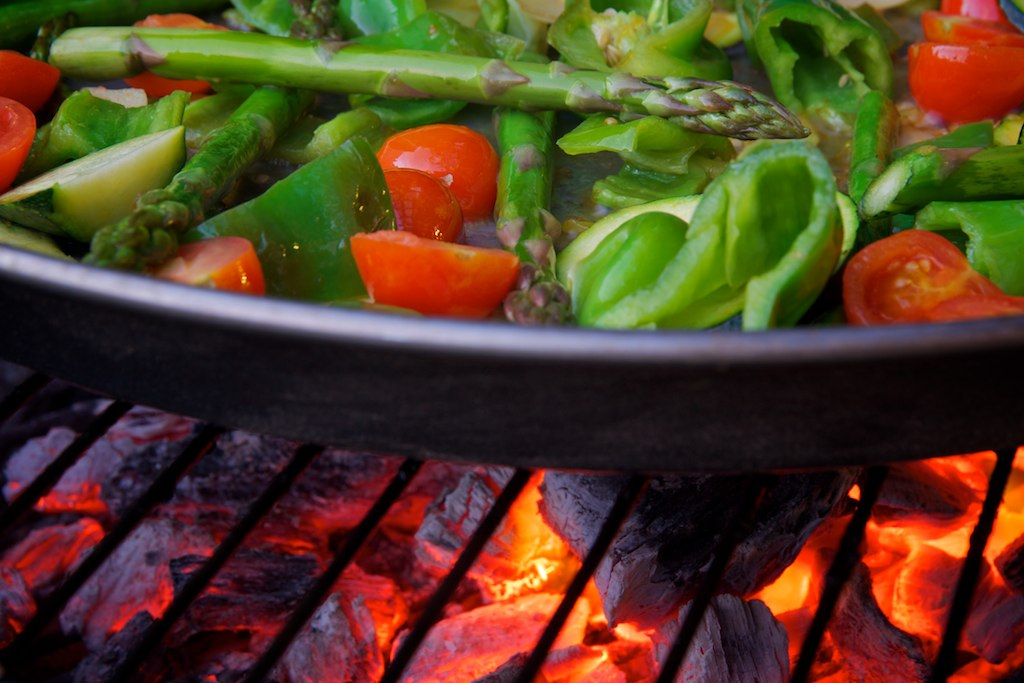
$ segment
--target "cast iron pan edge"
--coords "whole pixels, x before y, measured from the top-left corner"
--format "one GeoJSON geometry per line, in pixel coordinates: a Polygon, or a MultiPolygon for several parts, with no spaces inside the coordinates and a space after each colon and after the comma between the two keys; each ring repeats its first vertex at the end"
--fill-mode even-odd
{"type": "Polygon", "coordinates": [[[500,323],[417,318],[242,296],[180,286],[0,247],[0,356],[111,396],[224,424],[302,440],[418,456],[535,467],[623,471],[741,471],[863,464],[1012,446],[1021,441],[1019,388],[1024,385],[1024,317],[953,324],[859,329],[837,327],[764,332],[631,332],[515,327],[500,323]]]}

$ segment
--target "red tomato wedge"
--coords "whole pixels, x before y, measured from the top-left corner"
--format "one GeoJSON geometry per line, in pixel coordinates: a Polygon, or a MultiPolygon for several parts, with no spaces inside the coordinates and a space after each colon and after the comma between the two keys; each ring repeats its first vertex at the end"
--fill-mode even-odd
{"type": "Polygon", "coordinates": [[[6,191],[14,181],[29,153],[36,131],[36,122],[34,114],[23,103],[0,96],[0,193],[6,191]]]}
{"type": "Polygon", "coordinates": [[[202,240],[180,246],[176,256],[154,272],[155,276],[180,283],[251,294],[265,294],[265,283],[262,268],[252,243],[243,237],[226,236],[202,240]]]}
{"type": "Polygon", "coordinates": [[[868,325],[963,319],[1024,312],[1024,297],[1012,297],[1003,293],[995,284],[972,268],[963,253],[947,239],[933,232],[920,230],[906,230],[868,245],[850,260],[843,274],[843,300],[847,318],[852,324],[868,325]]]}
{"type": "Polygon", "coordinates": [[[1001,45],[953,45],[930,43],[919,43],[909,46],[909,82],[911,94],[923,110],[937,114],[948,123],[962,123],[1002,117],[1024,103],[1024,48],[1001,45]]]}
{"type": "Polygon", "coordinates": [[[1000,45],[1018,47],[1024,47],[1024,34],[1012,25],[964,16],[943,13],[930,10],[922,13],[921,18],[925,41],[936,43],[959,45],[1000,45]]]}
{"type": "Polygon", "coordinates": [[[463,225],[461,207],[444,182],[430,175],[413,169],[392,169],[384,172],[384,177],[392,199],[398,228],[423,237],[448,242],[455,242],[461,234],[463,225]]]}
{"type": "Polygon", "coordinates": [[[0,96],[18,101],[34,112],[39,110],[51,97],[60,79],[60,71],[48,63],[33,59],[14,51],[0,49],[0,96]]]}
{"type": "Polygon", "coordinates": [[[356,234],[351,239],[352,252],[361,276],[369,294],[376,303],[410,309],[428,315],[480,318],[487,316],[499,305],[511,289],[518,274],[519,262],[516,256],[506,251],[453,244],[420,237],[406,231],[381,231],[356,234]]]}
{"type": "MultiPolygon", "coordinates": [[[[176,90],[181,90],[194,94],[203,94],[210,91],[211,86],[207,81],[168,79],[152,73],[146,72],[132,77],[124,79],[129,86],[145,90],[149,97],[155,99],[165,96],[176,90]]],[[[161,28],[188,28],[222,30],[228,30],[224,27],[208,23],[193,15],[181,13],[151,15],[135,23],[134,26],[161,28]]]]}
{"type": "Polygon", "coordinates": [[[998,0],[941,0],[940,11],[947,14],[961,15],[1011,25],[1005,14],[999,6],[998,0]]]}
{"type": "Polygon", "coordinates": [[[399,132],[386,140],[377,155],[383,169],[405,168],[419,170],[439,178],[447,184],[460,205],[465,220],[474,221],[491,218],[497,192],[498,156],[486,137],[467,127],[450,124],[433,124],[399,132]]]}

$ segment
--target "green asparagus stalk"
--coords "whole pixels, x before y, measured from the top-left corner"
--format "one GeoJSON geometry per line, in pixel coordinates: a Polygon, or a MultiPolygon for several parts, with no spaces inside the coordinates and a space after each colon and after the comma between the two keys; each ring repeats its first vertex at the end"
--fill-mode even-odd
{"type": "Polygon", "coordinates": [[[559,222],[548,210],[552,188],[553,132],[555,116],[553,112],[529,113],[511,109],[501,109],[496,114],[497,139],[501,158],[496,207],[496,224],[499,240],[520,258],[521,267],[517,285],[504,301],[504,312],[510,321],[521,324],[562,324],[571,321],[571,300],[563,285],[556,279],[554,242],[561,230],[559,222]]]}
{"type": "Polygon", "coordinates": [[[762,137],[804,137],[809,133],[800,120],[772,99],[747,86],[730,82],[683,78],[639,78],[625,74],[573,69],[557,62],[548,64],[409,50],[388,49],[326,41],[308,41],[250,33],[197,30],[105,27],[72,29],[59,38],[52,47],[51,62],[71,77],[99,80],[123,78],[147,69],[165,77],[277,85],[332,92],[374,94],[398,97],[436,97],[524,109],[568,110],[583,113],[602,111],[667,117],[692,130],[746,139],[762,137]]]}
{"type": "Polygon", "coordinates": [[[166,188],[149,192],[141,197],[134,212],[119,222],[101,229],[93,236],[86,262],[101,266],[140,270],[160,263],[175,254],[179,235],[203,221],[206,210],[216,202],[246,167],[273,146],[278,136],[293,123],[311,99],[306,93],[264,86],[255,91],[228,120],[224,126],[210,136],[166,188]]]}
{"type": "Polygon", "coordinates": [[[130,24],[151,14],[174,12],[203,13],[218,9],[226,4],[225,0],[133,0],[129,2],[122,0],[6,0],[0,3],[0,48],[17,48],[30,43],[40,27],[50,21],[73,12],[79,24],[88,26],[130,24]]]}

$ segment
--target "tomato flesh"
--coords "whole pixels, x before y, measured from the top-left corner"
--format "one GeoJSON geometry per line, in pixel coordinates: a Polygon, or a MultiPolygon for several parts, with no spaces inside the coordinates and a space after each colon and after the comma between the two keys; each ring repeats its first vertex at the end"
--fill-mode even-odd
{"type": "MultiPolygon", "coordinates": [[[[202,80],[171,79],[162,77],[150,72],[145,72],[123,80],[132,87],[143,89],[150,98],[157,99],[178,90],[186,91],[194,95],[208,93],[211,89],[211,84],[202,80]]],[[[134,26],[160,28],[187,28],[221,30],[227,30],[225,27],[209,23],[191,14],[178,13],[150,15],[134,24],[134,26]]]]}
{"type": "Polygon", "coordinates": [[[959,45],[999,45],[1024,47],[1024,34],[1012,25],[964,16],[951,14],[946,14],[932,10],[922,12],[921,19],[925,42],[959,45]]]}
{"type": "Polygon", "coordinates": [[[922,109],[939,115],[948,123],[961,123],[1001,117],[1017,108],[1024,100],[1024,48],[1002,45],[955,45],[931,43],[920,43],[909,46],[909,84],[912,95],[922,109]]]}
{"type": "Polygon", "coordinates": [[[34,114],[24,104],[12,99],[0,97],[0,193],[6,191],[14,181],[28,156],[36,131],[36,122],[34,114]]]}
{"type": "Polygon", "coordinates": [[[378,152],[378,159],[385,170],[403,168],[419,170],[439,178],[446,183],[460,205],[464,219],[470,221],[487,219],[492,216],[497,190],[498,156],[486,137],[467,127],[450,124],[433,124],[399,132],[387,139],[378,152]]]}
{"type": "Polygon", "coordinates": [[[265,294],[265,281],[261,265],[253,245],[250,241],[241,237],[225,236],[202,240],[180,246],[175,257],[154,272],[157,277],[185,284],[252,294],[265,294]]]}
{"type": "Polygon", "coordinates": [[[351,239],[352,252],[362,279],[371,297],[376,303],[410,309],[424,314],[472,318],[486,317],[499,305],[511,289],[518,274],[519,260],[514,254],[498,249],[490,249],[436,241],[403,231],[381,231],[356,234],[351,239]]]}
{"type": "Polygon", "coordinates": [[[18,101],[34,112],[39,110],[51,97],[60,79],[60,70],[47,63],[33,59],[11,50],[0,50],[0,96],[18,101]]]}
{"type": "Polygon", "coordinates": [[[950,320],[996,314],[1006,314],[1016,298],[1006,295],[995,284],[972,268],[964,255],[947,239],[933,232],[920,230],[907,230],[870,244],[852,258],[844,271],[843,280],[844,309],[850,323],[861,325],[920,322],[932,320],[950,320]]]}
{"type": "Polygon", "coordinates": [[[1005,14],[999,6],[998,0],[942,0],[940,7],[942,13],[960,15],[1011,25],[1005,14]]]}
{"type": "Polygon", "coordinates": [[[426,238],[449,242],[455,242],[461,234],[463,225],[462,214],[459,204],[445,184],[434,176],[411,169],[392,169],[384,172],[384,177],[392,199],[398,228],[426,238]]]}

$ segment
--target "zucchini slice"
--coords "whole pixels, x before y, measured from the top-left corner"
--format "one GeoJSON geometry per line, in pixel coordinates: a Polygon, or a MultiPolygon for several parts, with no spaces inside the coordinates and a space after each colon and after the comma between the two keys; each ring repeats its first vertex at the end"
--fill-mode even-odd
{"type": "Polygon", "coordinates": [[[63,165],[31,180],[0,196],[0,217],[51,234],[63,234],[81,241],[89,241],[96,231],[125,217],[132,211],[139,196],[148,191],[166,186],[185,161],[184,127],[178,127],[135,138],[63,165]]]}

